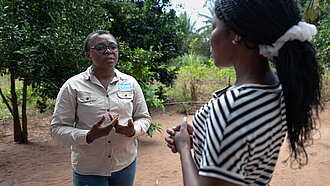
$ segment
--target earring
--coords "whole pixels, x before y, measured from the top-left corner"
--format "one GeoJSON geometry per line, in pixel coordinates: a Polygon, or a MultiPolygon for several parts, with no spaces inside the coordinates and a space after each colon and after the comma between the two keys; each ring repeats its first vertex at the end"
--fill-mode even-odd
{"type": "Polygon", "coordinates": [[[238,41],[233,40],[232,39],[232,44],[235,45],[239,44],[236,42],[238,41]]]}

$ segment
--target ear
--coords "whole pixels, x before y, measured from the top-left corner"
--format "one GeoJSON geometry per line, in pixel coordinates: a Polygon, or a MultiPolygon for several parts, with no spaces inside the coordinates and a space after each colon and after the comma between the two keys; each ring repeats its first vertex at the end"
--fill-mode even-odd
{"type": "Polygon", "coordinates": [[[85,55],[89,61],[92,61],[90,56],[90,52],[88,51],[89,52],[85,52],[85,55]]]}
{"type": "Polygon", "coordinates": [[[233,45],[238,45],[236,44],[240,43],[241,39],[242,40],[241,36],[240,36],[236,34],[235,33],[234,39],[232,41],[233,45]]]}
{"type": "Polygon", "coordinates": [[[234,39],[238,44],[242,39],[242,37],[238,35],[235,35],[235,39],[234,39]]]}

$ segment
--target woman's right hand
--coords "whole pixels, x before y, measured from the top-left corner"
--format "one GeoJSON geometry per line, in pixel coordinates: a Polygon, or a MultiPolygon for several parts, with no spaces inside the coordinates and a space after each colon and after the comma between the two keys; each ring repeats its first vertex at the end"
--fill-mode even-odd
{"type": "Polygon", "coordinates": [[[105,126],[101,126],[102,124],[105,120],[105,115],[103,115],[103,116],[97,123],[92,126],[91,130],[87,133],[86,140],[89,143],[93,142],[92,141],[101,137],[109,135],[109,134],[114,126],[118,121],[118,117],[113,118],[111,114],[109,112],[109,118],[110,116],[111,123],[110,123],[105,126]]]}
{"type": "MultiPolygon", "coordinates": [[[[177,151],[175,144],[175,140],[172,138],[175,136],[176,132],[179,132],[181,128],[182,123],[179,124],[173,127],[167,129],[166,132],[170,135],[166,137],[165,138],[166,143],[167,141],[167,146],[170,148],[173,153],[176,153],[177,151]]],[[[193,129],[192,125],[188,124],[187,125],[187,130],[189,134],[190,138],[190,147],[192,150],[193,146],[193,142],[192,144],[193,138],[192,133],[193,135],[193,129]]]]}

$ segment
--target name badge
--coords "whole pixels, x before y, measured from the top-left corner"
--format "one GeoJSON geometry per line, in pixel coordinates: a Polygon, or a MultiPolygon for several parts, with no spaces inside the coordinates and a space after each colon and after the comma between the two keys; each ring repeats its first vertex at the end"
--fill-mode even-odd
{"type": "Polygon", "coordinates": [[[131,83],[125,83],[127,84],[119,83],[118,84],[118,90],[131,90],[132,88],[132,87],[131,83]]]}

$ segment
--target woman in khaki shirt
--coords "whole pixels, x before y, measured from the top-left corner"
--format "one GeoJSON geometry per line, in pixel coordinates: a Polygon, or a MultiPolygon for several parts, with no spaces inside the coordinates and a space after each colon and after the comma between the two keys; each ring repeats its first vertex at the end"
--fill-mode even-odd
{"type": "Polygon", "coordinates": [[[118,59],[118,46],[114,37],[108,31],[100,30],[92,33],[85,39],[84,46],[86,57],[90,60],[92,64],[86,71],[72,77],[63,84],[58,95],[50,127],[50,133],[53,139],[71,148],[71,159],[73,170],[73,185],[115,185],[128,186],[133,185],[136,168],[137,147],[138,143],[136,137],[145,133],[149,127],[150,123],[150,117],[142,91],[138,83],[134,78],[115,69],[118,59]]]}

